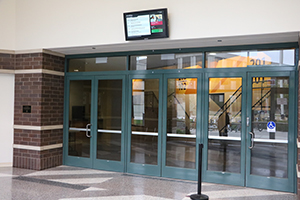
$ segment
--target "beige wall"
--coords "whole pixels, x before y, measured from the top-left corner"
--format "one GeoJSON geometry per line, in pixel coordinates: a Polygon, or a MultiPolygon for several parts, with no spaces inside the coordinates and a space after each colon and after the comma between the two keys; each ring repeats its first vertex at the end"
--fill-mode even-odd
{"type": "Polygon", "coordinates": [[[17,50],[37,49],[46,48],[109,44],[116,44],[125,43],[123,23],[123,12],[138,10],[160,8],[164,7],[168,8],[170,25],[170,38],[165,40],[215,37],[224,36],[247,35],[286,32],[300,31],[300,25],[298,21],[300,14],[299,10],[300,4],[300,0],[254,0],[250,1],[232,0],[228,1],[220,0],[187,0],[183,1],[165,0],[155,0],[149,1],[133,0],[129,1],[113,0],[108,1],[100,0],[53,0],[49,1],[43,0],[0,0],[0,25],[6,25],[8,28],[0,32],[4,36],[0,41],[0,49],[17,50]],[[13,26],[15,21],[16,27],[13,26]]]}
{"type": "Polygon", "coordinates": [[[14,115],[13,117],[14,109],[14,74],[0,74],[0,92],[1,96],[0,111],[0,125],[1,129],[0,134],[0,166],[7,165],[12,165],[13,153],[13,123],[14,115]]]}
{"type": "Polygon", "coordinates": [[[0,0],[0,49],[10,50],[14,50],[15,46],[15,25],[16,21],[15,8],[15,0],[0,0]]]}

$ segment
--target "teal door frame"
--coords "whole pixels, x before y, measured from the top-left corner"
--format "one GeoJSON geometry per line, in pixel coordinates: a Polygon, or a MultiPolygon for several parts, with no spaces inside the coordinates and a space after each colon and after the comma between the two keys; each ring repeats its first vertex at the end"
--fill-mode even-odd
{"type": "MultiPolygon", "coordinates": [[[[132,79],[159,79],[159,105],[158,144],[158,165],[142,164],[134,163],[130,162],[131,140],[131,119],[130,121],[132,115],[131,110],[127,109],[127,144],[126,154],[127,166],[127,172],[137,174],[141,174],[155,176],[160,176],[165,177],[192,180],[197,180],[198,165],[196,163],[196,168],[192,169],[166,166],[166,150],[167,128],[167,101],[168,79],[173,78],[197,78],[197,108],[196,141],[196,156],[195,160],[198,164],[198,145],[201,139],[201,132],[202,128],[201,126],[203,118],[201,114],[202,112],[202,105],[203,98],[201,98],[203,79],[203,72],[198,70],[182,70],[177,73],[169,73],[163,73],[163,69],[158,73],[148,72],[139,74],[129,75],[128,82],[128,91],[132,92],[132,79]]],[[[127,101],[128,103],[126,107],[130,108],[132,103],[131,93],[127,93],[127,101]]]]}
{"type": "Polygon", "coordinates": [[[163,177],[183,179],[193,180],[197,180],[198,164],[197,166],[198,160],[199,147],[198,145],[200,142],[201,132],[202,110],[202,104],[203,98],[201,98],[201,92],[203,76],[203,72],[199,71],[195,73],[189,73],[189,70],[184,72],[175,74],[165,74],[163,78],[164,79],[163,98],[163,128],[162,137],[163,135],[162,144],[162,175],[163,177]],[[195,157],[195,169],[183,168],[176,167],[166,166],[166,158],[167,136],[167,103],[168,79],[176,79],[179,78],[197,78],[197,107],[196,114],[197,112],[196,129],[196,148],[195,157]]]}
{"type": "Polygon", "coordinates": [[[243,112],[246,108],[246,95],[244,95],[246,92],[246,73],[240,70],[226,69],[226,71],[218,69],[219,73],[213,72],[209,72],[205,74],[204,85],[204,105],[203,126],[203,144],[204,142],[203,155],[202,165],[203,173],[203,181],[224,184],[236,185],[240,186],[244,185],[245,170],[243,170],[245,167],[245,152],[245,134],[243,134],[245,131],[245,123],[240,124],[242,125],[241,130],[241,162],[240,160],[241,173],[236,173],[216,171],[212,171],[208,170],[208,127],[209,121],[208,123],[209,103],[209,78],[242,78],[242,114],[241,117],[243,123],[246,120],[246,114],[247,113],[243,112]]]}
{"type": "Polygon", "coordinates": [[[269,72],[249,72],[247,75],[247,116],[249,119],[249,126],[247,127],[246,138],[247,142],[246,147],[246,177],[245,186],[258,188],[265,189],[276,190],[290,192],[295,192],[295,167],[296,166],[295,159],[295,146],[296,148],[295,140],[297,133],[295,126],[296,122],[296,114],[295,109],[292,105],[297,105],[295,99],[295,95],[297,94],[296,85],[296,78],[294,72],[272,71],[273,72],[267,71],[269,72]],[[288,176],[286,179],[284,178],[268,177],[255,175],[250,175],[251,158],[250,160],[251,150],[247,147],[251,146],[251,140],[249,132],[251,131],[252,121],[251,115],[252,111],[252,77],[289,77],[289,107],[288,114],[289,112],[288,125],[288,176]]]}
{"type": "MultiPolygon", "coordinates": [[[[69,115],[70,109],[69,111],[70,93],[70,81],[90,80],[91,82],[91,104],[92,106],[94,103],[95,95],[93,91],[94,79],[94,77],[90,76],[72,76],[70,77],[66,77],[65,83],[66,87],[65,92],[65,104],[64,109],[65,107],[64,114],[65,125],[64,128],[64,138],[63,136],[64,142],[63,154],[64,160],[64,165],[65,163],[72,166],[73,166],[89,168],[92,168],[93,165],[92,160],[94,152],[92,150],[92,145],[91,139],[92,137],[93,138],[94,128],[96,126],[91,126],[90,131],[91,136],[90,141],[90,157],[88,158],[74,156],[70,156],[68,155],[69,149],[69,115]]],[[[90,117],[91,121],[88,123],[93,123],[93,110],[91,105],[90,117]]]]}
{"type": "Polygon", "coordinates": [[[128,127],[127,128],[127,159],[126,157],[127,172],[137,174],[149,175],[154,176],[161,176],[161,165],[162,161],[161,155],[162,147],[161,143],[162,143],[162,109],[162,99],[163,93],[162,89],[163,87],[162,74],[141,74],[139,75],[129,75],[128,88],[127,92],[128,91],[130,91],[127,96],[127,101],[128,103],[126,107],[131,108],[132,102],[132,80],[135,79],[158,79],[159,81],[159,95],[158,100],[159,98],[158,123],[158,130],[157,159],[157,165],[145,164],[135,163],[131,162],[131,123],[132,113],[132,109],[128,109],[127,110],[127,115],[126,115],[128,127]]]}
{"type": "Polygon", "coordinates": [[[126,89],[125,91],[127,81],[126,80],[126,75],[93,75],[88,75],[84,76],[70,76],[66,78],[65,101],[65,105],[64,118],[66,122],[70,121],[69,120],[69,104],[70,98],[69,94],[70,88],[70,81],[83,80],[91,80],[91,97],[90,124],[92,124],[90,128],[90,136],[91,134],[90,143],[90,157],[86,158],[74,156],[69,156],[68,153],[69,124],[70,123],[65,123],[64,130],[64,150],[63,148],[64,163],[73,166],[105,170],[114,171],[125,172],[125,149],[125,144],[126,136],[125,138],[126,122],[125,118],[126,108],[126,89]],[[102,160],[96,158],[97,146],[97,135],[98,101],[98,80],[122,80],[122,118],[121,127],[122,131],[121,136],[121,161],[102,160]]]}
{"type": "Polygon", "coordinates": [[[203,112],[206,114],[203,117],[203,127],[201,130],[203,134],[200,135],[204,145],[203,151],[202,170],[202,177],[204,182],[208,182],[234,185],[251,187],[265,189],[276,190],[290,192],[296,192],[296,155],[297,147],[296,143],[297,133],[297,107],[290,105],[297,105],[297,73],[293,68],[279,67],[274,67],[270,73],[269,67],[267,68],[256,68],[234,69],[218,69],[218,73],[213,69],[206,69],[206,73],[204,75],[204,88],[203,92],[204,102],[203,112]],[[268,77],[273,76],[279,77],[282,76],[289,77],[289,132],[288,140],[289,144],[288,149],[288,179],[283,179],[270,177],[266,177],[250,175],[250,153],[249,146],[251,142],[249,135],[250,127],[246,127],[247,121],[247,117],[250,117],[250,125],[251,123],[250,113],[252,112],[251,102],[252,94],[252,84],[251,79],[254,75],[260,77],[264,76],[268,77]],[[209,82],[209,78],[224,78],[242,77],[242,95],[242,111],[241,155],[241,173],[239,174],[226,172],[212,171],[207,170],[208,136],[208,128],[209,82]]]}
{"type": "Polygon", "coordinates": [[[126,106],[126,79],[125,75],[113,75],[109,76],[107,75],[105,76],[95,76],[95,85],[93,93],[95,93],[95,96],[97,100],[95,104],[92,107],[94,106],[93,121],[94,124],[96,124],[95,129],[96,129],[94,133],[95,135],[93,140],[92,141],[93,152],[97,152],[97,129],[98,125],[97,123],[98,115],[97,110],[98,112],[98,102],[97,104],[98,98],[98,84],[99,80],[122,80],[122,110],[121,114],[122,118],[121,125],[121,161],[117,161],[98,159],[97,160],[96,155],[94,155],[93,160],[93,168],[97,169],[113,171],[124,172],[125,170],[125,142],[126,136],[125,138],[126,122],[125,112],[126,106]]]}

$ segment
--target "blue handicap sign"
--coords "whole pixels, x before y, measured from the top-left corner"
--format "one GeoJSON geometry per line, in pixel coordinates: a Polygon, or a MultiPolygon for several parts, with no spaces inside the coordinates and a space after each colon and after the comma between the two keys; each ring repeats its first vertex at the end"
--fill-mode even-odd
{"type": "Polygon", "coordinates": [[[268,131],[271,132],[275,131],[276,127],[276,123],[272,121],[269,121],[267,124],[268,131]]]}

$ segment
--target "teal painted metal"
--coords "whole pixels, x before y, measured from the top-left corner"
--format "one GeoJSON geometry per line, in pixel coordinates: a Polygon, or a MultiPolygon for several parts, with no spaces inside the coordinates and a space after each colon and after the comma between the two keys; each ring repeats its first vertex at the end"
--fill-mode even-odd
{"type": "MultiPolygon", "coordinates": [[[[162,164],[161,168],[163,177],[174,178],[190,180],[196,180],[197,178],[197,167],[194,169],[185,168],[171,167],[166,165],[166,161],[167,151],[166,153],[167,145],[167,103],[168,105],[167,99],[168,83],[168,79],[187,78],[197,78],[197,88],[201,88],[200,84],[201,82],[201,78],[202,72],[197,72],[199,73],[185,73],[169,74],[165,74],[163,77],[163,89],[162,91],[164,95],[163,96],[163,116],[162,131],[163,129],[162,136],[162,164]]],[[[197,129],[196,135],[197,133],[196,140],[196,158],[194,158],[197,159],[197,148],[199,141],[200,127],[199,119],[201,116],[201,110],[200,112],[201,106],[201,100],[199,104],[199,101],[201,98],[197,95],[197,112],[196,110],[197,115],[197,120],[196,127],[197,125],[196,131],[197,129]]],[[[197,90],[197,93],[198,95],[198,92],[201,90],[197,90]]],[[[196,160],[196,161],[196,164],[198,161],[196,160]]]]}
{"type": "Polygon", "coordinates": [[[232,73],[228,72],[226,76],[222,71],[219,73],[206,73],[204,87],[205,92],[204,96],[205,102],[204,114],[206,112],[203,124],[205,136],[204,141],[205,146],[203,159],[205,162],[203,166],[204,171],[203,180],[208,182],[232,184],[235,185],[255,187],[265,189],[277,190],[291,192],[295,192],[295,179],[296,175],[294,170],[296,163],[295,164],[296,157],[295,150],[296,146],[294,141],[297,137],[296,121],[297,117],[295,112],[293,106],[289,106],[289,113],[292,113],[289,117],[289,137],[288,160],[288,179],[285,180],[281,179],[263,177],[250,175],[250,151],[248,147],[250,144],[249,132],[249,128],[245,126],[247,116],[249,117],[251,125],[251,115],[252,109],[251,107],[252,103],[247,101],[252,100],[252,86],[251,81],[253,76],[268,76],[266,77],[275,76],[275,77],[282,76],[286,76],[290,78],[289,97],[290,101],[290,105],[295,105],[295,99],[296,89],[295,85],[296,80],[295,72],[291,71],[266,71],[266,69],[248,73],[248,77],[246,79],[246,71],[241,69],[240,72],[232,73]],[[241,158],[241,174],[214,172],[207,171],[207,156],[208,134],[207,136],[208,128],[207,126],[208,122],[208,93],[209,85],[208,87],[209,78],[216,78],[219,77],[242,77],[243,81],[242,94],[248,94],[242,96],[242,110],[247,111],[242,113],[242,119],[241,152],[242,157],[241,158]],[[261,184],[257,184],[260,180],[261,184]]]}
{"type": "MultiPolygon", "coordinates": [[[[182,77],[191,75],[198,78],[197,105],[197,135],[196,142],[204,144],[203,155],[203,180],[208,182],[223,183],[242,186],[247,185],[253,187],[251,184],[256,180],[262,181],[261,188],[276,190],[277,180],[271,178],[269,181],[261,177],[250,176],[249,167],[246,166],[250,163],[248,152],[249,138],[248,134],[242,134],[241,150],[241,154],[245,155],[241,161],[241,169],[247,169],[238,174],[231,173],[211,172],[207,172],[207,147],[208,141],[207,137],[208,129],[208,106],[209,93],[208,78],[213,77],[235,77],[239,76],[243,78],[243,94],[249,94],[250,90],[250,76],[265,74],[270,77],[270,70],[278,76],[288,73],[291,74],[290,79],[290,93],[293,104],[289,105],[296,105],[298,88],[298,75],[295,67],[285,66],[264,66],[240,68],[212,69],[205,68],[205,52],[220,51],[263,49],[297,48],[295,50],[296,54],[295,58],[296,62],[295,66],[298,66],[298,43],[288,43],[286,44],[275,44],[219,47],[197,48],[156,50],[108,53],[81,55],[72,55],[66,56],[65,79],[65,85],[64,118],[65,122],[63,139],[64,139],[63,157],[64,164],[86,167],[92,167],[88,163],[92,161],[85,159],[80,159],[68,156],[68,133],[69,93],[69,80],[84,80],[88,79],[109,78],[122,77],[123,83],[122,120],[122,131],[124,131],[122,138],[122,163],[115,162],[107,163],[94,159],[93,163],[94,167],[101,165],[108,170],[121,171],[125,172],[167,177],[174,178],[180,178],[194,180],[192,177],[196,170],[180,169],[165,166],[166,130],[166,83],[168,77],[182,77]],[[159,153],[158,166],[136,164],[130,162],[131,105],[132,101],[131,96],[132,86],[131,82],[133,78],[156,78],[160,79],[159,93],[160,103],[159,107],[160,125],[159,148],[158,155],[159,153]],[[202,69],[189,69],[130,71],[130,55],[137,55],[158,54],[169,53],[189,53],[192,52],[203,52],[202,69]],[[101,72],[67,72],[68,60],[73,58],[100,57],[102,56],[127,56],[127,71],[101,72]],[[272,184],[276,185],[273,188],[272,184]],[[249,179],[248,183],[245,182],[249,179]]],[[[296,192],[297,187],[296,184],[297,181],[295,169],[297,154],[295,138],[297,138],[297,106],[290,106],[290,119],[293,118],[294,122],[289,122],[289,130],[293,130],[293,134],[289,138],[292,142],[289,149],[289,181],[280,183],[290,185],[283,191],[296,192]]],[[[249,99],[249,96],[243,95],[242,100],[242,110],[247,111],[242,113],[242,117],[243,125],[242,129],[244,133],[248,133],[248,129],[245,125],[247,115],[250,111],[245,102],[249,99]]],[[[94,84],[93,87],[98,87],[94,84]]]]}
{"type": "Polygon", "coordinates": [[[129,156],[128,148],[125,148],[130,144],[128,140],[129,127],[130,129],[129,124],[131,124],[131,117],[129,117],[126,114],[130,112],[131,108],[130,104],[129,99],[131,99],[131,93],[127,91],[132,91],[128,88],[130,88],[130,81],[128,76],[125,76],[124,89],[124,100],[122,104],[122,106],[124,109],[124,115],[122,113],[122,116],[124,116],[124,126],[123,124],[122,128],[124,131],[124,140],[122,144],[123,145],[122,149],[124,154],[123,161],[124,162],[123,171],[125,172],[129,171],[127,169],[127,161],[129,156]]]}
{"type": "Polygon", "coordinates": [[[142,55],[158,54],[173,53],[182,53],[201,52],[222,51],[244,50],[265,49],[263,50],[273,49],[294,48],[298,48],[298,43],[293,42],[291,43],[264,44],[256,45],[250,45],[230,46],[226,46],[195,48],[182,48],[168,49],[152,50],[148,50],[119,52],[115,52],[88,54],[72,55],[68,55],[67,54],[66,59],[78,58],[82,58],[103,57],[110,57],[121,56],[142,55]]]}
{"type": "Polygon", "coordinates": [[[114,171],[123,172],[124,172],[125,160],[125,125],[126,121],[125,114],[125,107],[126,109],[125,102],[125,96],[126,92],[125,81],[125,76],[123,75],[117,75],[111,76],[96,76],[94,77],[95,81],[94,90],[95,95],[93,98],[95,101],[93,105],[95,109],[94,110],[93,116],[95,127],[94,125],[95,130],[93,130],[95,135],[93,140],[93,147],[92,151],[97,153],[97,130],[98,124],[97,126],[98,112],[97,114],[98,106],[98,86],[99,80],[121,80],[122,82],[122,108],[121,115],[122,119],[121,124],[121,159],[120,161],[116,161],[97,159],[96,155],[93,155],[93,168],[97,169],[114,171]]]}
{"type": "Polygon", "coordinates": [[[296,93],[295,88],[295,78],[291,72],[286,72],[266,71],[264,72],[254,72],[248,73],[248,77],[247,98],[251,102],[247,102],[247,116],[250,120],[250,125],[247,129],[247,147],[250,146],[250,137],[248,133],[251,131],[251,127],[252,121],[251,122],[252,103],[251,98],[252,100],[252,77],[289,77],[289,126],[288,131],[289,129],[288,142],[288,178],[284,179],[285,178],[266,177],[254,175],[250,175],[251,157],[251,150],[248,148],[246,148],[246,186],[251,187],[274,190],[290,192],[295,192],[294,181],[295,174],[295,170],[293,170],[295,166],[295,149],[294,151],[295,145],[296,134],[294,131],[295,129],[296,119],[294,115],[294,109],[292,105],[296,105],[294,101],[295,99],[294,94],[296,93]]]}
{"type": "MultiPolygon", "coordinates": [[[[208,120],[209,108],[209,78],[242,78],[242,94],[245,94],[245,86],[246,74],[241,69],[235,72],[233,71],[225,73],[226,71],[222,72],[223,70],[219,73],[216,73],[216,69],[215,72],[205,73],[204,84],[204,95],[203,93],[204,99],[204,111],[205,115],[203,115],[203,126],[204,130],[203,139],[204,143],[203,154],[203,162],[204,160],[203,169],[203,182],[223,183],[242,186],[244,185],[244,180],[245,174],[244,170],[245,164],[245,156],[244,158],[245,152],[244,131],[241,132],[241,162],[240,160],[241,173],[232,173],[228,172],[210,171],[208,169],[208,124],[209,124],[208,120]]],[[[244,109],[245,111],[245,105],[246,95],[242,95],[242,121],[244,122],[246,119],[244,109]]],[[[242,123],[242,130],[245,130],[245,123],[242,123]]]]}
{"type": "Polygon", "coordinates": [[[106,170],[112,170],[117,171],[124,172],[125,154],[125,132],[124,134],[126,120],[125,122],[125,92],[126,94],[125,85],[125,75],[116,75],[114,76],[71,76],[66,78],[65,104],[65,109],[65,121],[69,121],[69,108],[68,103],[70,99],[69,97],[70,81],[73,80],[91,80],[91,113],[90,117],[92,126],[91,127],[90,152],[90,158],[85,158],[70,156],[68,156],[68,124],[65,124],[64,129],[64,163],[70,165],[74,166],[92,168],[106,170]],[[122,134],[122,138],[121,161],[116,161],[100,160],[96,158],[97,146],[97,126],[98,94],[98,80],[122,80],[122,134]]]}
{"type": "Polygon", "coordinates": [[[97,140],[97,117],[98,103],[97,105],[98,99],[98,81],[95,80],[95,77],[92,77],[91,94],[91,113],[90,122],[91,126],[90,133],[91,136],[90,141],[90,153],[91,163],[92,167],[94,167],[94,163],[96,156],[97,150],[96,152],[97,140]]]}
{"type": "MultiPolygon", "coordinates": [[[[295,163],[298,164],[297,163],[298,159],[298,148],[297,144],[298,140],[298,121],[295,121],[294,126],[294,137],[297,138],[294,143],[294,158],[293,158],[295,163]]],[[[295,83],[294,85],[295,89],[295,93],[294,102],[297,102],[293,105],[297,105],[297,104],[299,95],[299,89],[298,91],[299,81],[299,73],[298,71],[294,71],[293,73],[295,78],[295,83]]],[[[294,180],[294,193],[298,192],[297,191],[297,180],[298,176],[297,169],[297,165],[296,165],[295,169],[294,172],[295,173],[294,180]]],[[[294,110],[294,118],[298,120],[299,118],[298,113],[299,109],[298,106],[296,106],[296,108],[294,110]]],[[[298,55],[297,57],[297,62],[298,60],[298,55]]],[[[298,65],[299,64],[295,65],[298,66],[298,65]]]]}
{"type": "MultiPolygon", "coordinates": [[[[127,136],[127,172],[132,173],[144,174],[146,175],[161,176],[161,161],[162,159],[161,154],[162,148],[161,150],[162,136],[162,95],[163,97],[162,90],[163,86],[162,79],[162,75],[160,74],[155,74],[151,72],[146,73],[148,74],[136,75],[130,75],[129,78],[129,82],[130,84],[128,88],[130,92],[130,96],[128,96],[128,107],[131,107],[132,103],[132,97],[131,99],[132,91],[132,80],[135,79],[158,79],[159,81],[159,98],[158,130],[158,145],[157,165],[143,164],[133,163],[130,161],[131,153],[131,121],[132,120],[128,121],[127,136]]],[[[127,119],[131,119],[132,113],[132,110],[130,109],[127,114],[127,119]]]]}
{"type": "MultiPolygon", "coordinates": [[[[197,87],[197,116],[198,120],[197,124],[196,141],[197,145],[196,152],[196,171],[198,174],[199,166],[198,162],[202,162],[202,178],[203,176],[203,170],[206,164],[205,159],[206,158],[203,159],[204,156],[205,158],[205,153],[203,153],[203,148],[202,150],[202,161],[199,160],[199,145],[197,144],[203,144],[204,149],[205,147],[206,149],[207,145],[205,145],[205,128],[204,121],[205,115],[201,114],[204,113],[205,113],[205,89],[203,92],[203,88],[205,88],[205,82],[204,73],[201,73],[199,77],[199,79],[197,87]]],[[[205,64],[201,65],[204,66],[204,65],[205,64]]]]}
{"type": "Polygon", "coordinates": [[[68,153],[69,144],[68,146],[69,138],[69,123],[65,123],[68,122],[69,122],[69,104],[70,96],[69,98],[70,85],[70,81],[75,80],[91,80],[92,82],[92,77],[82,76],[73,76],[71,77],[66,77],[65,81],[66,81],[65,97],[65,101],[64,122],[65,122],[64,127],[64,133],[63,140],[64,138],[63,159],[63,163],[67,164],[68,165],[82,167],[92,168],[92,162],[91,157],[89,158],[85,158],[73,156],[69,156],[68,153]]]}

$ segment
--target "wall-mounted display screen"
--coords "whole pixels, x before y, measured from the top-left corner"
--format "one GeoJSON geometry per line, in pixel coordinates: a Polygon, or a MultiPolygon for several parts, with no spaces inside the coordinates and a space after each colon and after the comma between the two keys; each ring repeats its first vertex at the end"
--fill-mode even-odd
{"type": "Polygon", "coordinates": [[[125,13],[123,14],[124,18],[124,23],[126,40],[135,40],[159,38],[165,38],[169,37],[168,28],[168,15],[167,10],[168,9],[165,8],[161,9],[149,10],[145,11],[131,12],[125,13]]]}

